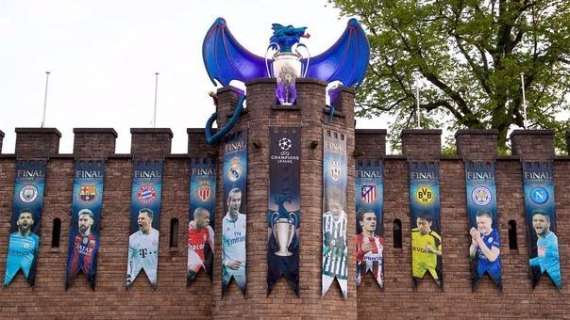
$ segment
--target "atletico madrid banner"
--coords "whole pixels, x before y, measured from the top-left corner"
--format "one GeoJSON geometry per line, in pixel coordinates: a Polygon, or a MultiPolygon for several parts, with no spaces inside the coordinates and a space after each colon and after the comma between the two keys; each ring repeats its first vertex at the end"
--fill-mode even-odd
{"type": "Polygon", "coordinates": [[[4,281],[4,286],[8,286],[20,270],[31,287],[35,285],[35,275],[40,244],[40,223],[43,206],[45,182],[46,170],[46,161],[16,161],[16,175],[13,199],[13,207],[11,220],[11,224],[4,281]]]}
{"type": "Polygon", "coordinates": [[[383,248],[384,244],[383,231],[383,163],[379,161],[366,160],[357,162],[355,186],[356,222],[356,233],[355,237],[356,249],[356,267],[355,278],[357,287],[361,284],[363,276],[370,271],[373,275],[378,285],[383,289],[384,283],[384,271],[383,248]]]}
{"type": "Polygon", "coordinates": [[[347,191],[347,160],[346,139],[345,135],[331,130],[323,131],[324,148],[323,146],[323,180],[324,184],[323,189],[324,199],[323,228],[322,226],[323,238],[322,261],[322,296],[326,294],[330,286],[336,277],[343,295],[346,300],[347,296],[347,262],[348,258],[347,237],[347,217],[346,213],[347,205],[346,197],[347,191]]]}
{"type": "Polygon", "coordinates": [[[188,247],[187,280],[187,285],[190,285],[196,278],[198,273],[203,269],[207,273],[211,281],[213,276],[214,240],[214,231],[216,199],[216,165],[214,159],[202,158],[192,159],[190,164],[191,168],[190,181],[190,197],[188,233],[187,243],[188,247]]]}
{"type": "Polygon", "coordinates": [[[157,283],[158,257],[159,251],[159,223],[161,203],[163,161],[136,161],[134,164],[134,170],[131,195],[131,217],[128,256],[128,266],[126,280],[126,284],[127,288],[131,287],[142,269],[145,273],[152,287],[156,289],[157,283]]]}
{"type": "Polygon", "coordinates": [[[531,268],[533,288],[537,285],[543,273],[546,273],[556,288],[561,289],[562,283],[560,265],[560,258],[556,226],[556,221],[553,165],[552,161],[533,162],[525,161],[522,164],[523,172],[524,200],[526,217],[529,233],[529,264],[531,268]]]}
{"type": "Polygon", "coordinates": [[[442,287],[442,244],[440,224],[440,202],[439,179],[439,162],[409,162],[410,203],[412,236],[411,242],[412,250],[412,267],[413,283],[416,287],[419,280],[423,278],[426,272],[430,274],[438,286],[442,287]]]}
{"type": "Polygon", "coordinates": [[[104,161],[77,161],[75,164],[75,172],[73,186],[71,216],[65,286],[66,289],[70,287],[74,278],[80,272],[86,275],[89,284],[92,289],[95,289],[95,284],[97,260],[97,253],[100,241],[100,223],[102,207],[104,179],[104,161]]]}
{"type": "Polygon", "coordinates": [[[299,231],[301,215],[300,206],[300,128],[284,128],[270,127],[270,133],[269,190],[267,219],[268,225],[268,239],[267,258],[268,268],[267,281],[269,294],[277,281],[284,276],[297,295],[299,295],[299,231]]]}

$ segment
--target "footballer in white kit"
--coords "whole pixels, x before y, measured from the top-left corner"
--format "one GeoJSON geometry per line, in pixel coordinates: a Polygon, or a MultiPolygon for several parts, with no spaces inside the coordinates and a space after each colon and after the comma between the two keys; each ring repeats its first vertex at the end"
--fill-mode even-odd
{"type": "Polygon", "coordinates": [[[127,287],[131,286],[141,270],[144,270],[152,286],[156,288],[157,282],[158,250],[159,238],[159,231],[153,228],[152,227],[152,212],[148,209],[142,209],[139,213],[138,220],[139,230],[129,236],[129,245],[128,262],[127,279],[126,283],[127,287]]]}

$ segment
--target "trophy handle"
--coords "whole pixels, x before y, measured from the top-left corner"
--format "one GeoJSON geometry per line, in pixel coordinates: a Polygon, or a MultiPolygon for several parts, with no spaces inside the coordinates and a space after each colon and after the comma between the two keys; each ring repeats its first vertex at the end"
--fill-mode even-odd
{"type": "Polygon", "coordinates": [[[273,54],[274,57],[275,55],[275,51],[279,52],[280,48],[280,47],[277,43],[273,42],[269,44],[269,45],[267,48],[264,59],[265,59],[265,63],[267,75],[268,77],[272,77],[269,67],[269,62],[268,55],[271,51],[273,54]]]}
{"type": "Polygon", "coordinates": [[[307,73],[309,68],[310,62],[310,53],[308,48],[305,44],[299,43],[298,43],[293,46],[293,51],[298,55],[301,57],[303,56],[299,50],[301,47],[305,49],[306,53],[306,64],[304,67],[304,71],[301,73],[303,78],[306,78],[307,73]]]}

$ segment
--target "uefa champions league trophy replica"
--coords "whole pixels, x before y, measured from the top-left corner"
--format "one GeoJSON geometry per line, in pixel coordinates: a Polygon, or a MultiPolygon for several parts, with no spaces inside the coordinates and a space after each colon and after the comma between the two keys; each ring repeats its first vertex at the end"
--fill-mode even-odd
{"type": "Polygon", "coordinates": [[[285,202],[288,202],[287,197],[281,196],[278,200],[278,210],[270,213],[269,217],[272,228],[272,233],[278,248],[278,250],[274,252],[275,255],[280,256],[290,256],[293,254],[288,250],[296,234],[299,223],[299,212],[290,211],[285,208],[285,202]]]}

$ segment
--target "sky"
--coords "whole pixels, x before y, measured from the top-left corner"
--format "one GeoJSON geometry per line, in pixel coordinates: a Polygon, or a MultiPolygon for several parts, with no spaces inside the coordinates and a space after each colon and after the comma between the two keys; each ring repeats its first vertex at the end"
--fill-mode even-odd
{"type": "MultiPolygon", "coordinates": [[[[215,88],[207,76],[202,60],[201,47],[205,33],[217,17],[224,17],[232,33],[242,45],[259,56],[264,56],[273,23],[307,26],[311,37],[306,43],[313,57],[329,48],[344,31],[348,17],[339,17],[339,11],[323,0],[300,1],[237,0],[165,0],[161,1],[139,0],[89,0],[0,0],[0,128],[5,134],[2,153],[14,153],[15,127],[41,127],[46,77],[45,72],[50,70],[45,127],[54,127],[61,130],[60,153],[71,153],[73,148],[73,127],[112,127],[118,132],[116,153],[128,153],[130,149],[130,128],[152,127],[154,99],[155,73],[159,71],[157,128],[171,128],[174,134],[172,153],[187,153],[187,128],[203,128],[206,121],[215,108],[207,93],[215,88]]],[[[357,128],[387,128],[386,121],[378,119],[368,120],[357,120],[357,128]]]]}

